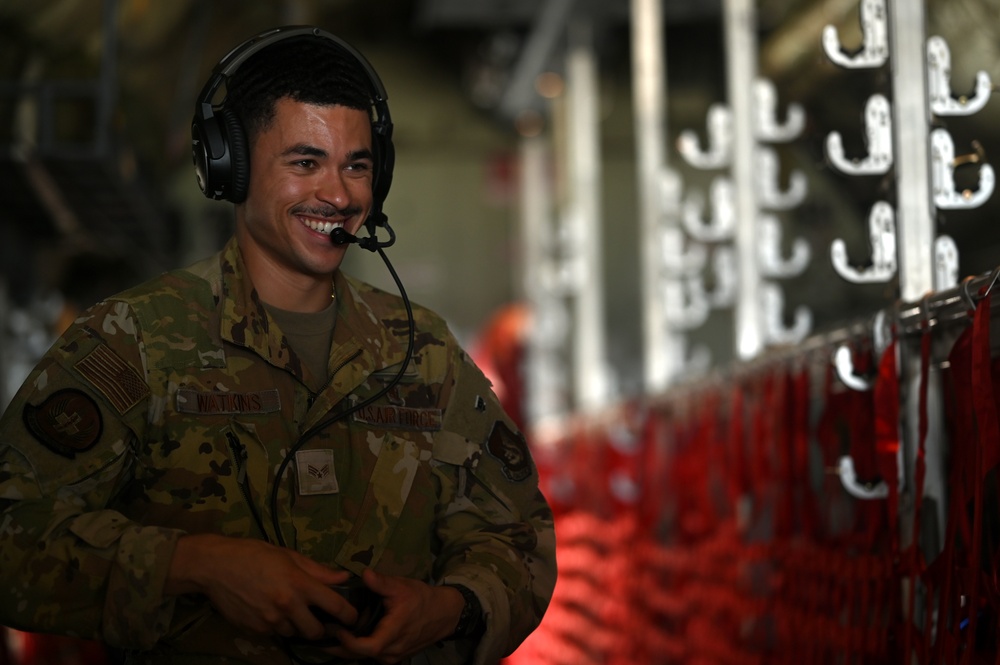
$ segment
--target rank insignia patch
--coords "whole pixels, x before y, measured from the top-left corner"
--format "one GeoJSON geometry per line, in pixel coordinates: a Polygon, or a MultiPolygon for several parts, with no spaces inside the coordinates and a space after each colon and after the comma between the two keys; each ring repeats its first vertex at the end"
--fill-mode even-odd
{"type": "Polygon", "coordinates": [[[338,492],[339,488],[334,469],[334,457],[332,449],[321,449],[317,450],[299,450],[295,456],[299,493],[301,495],[334,494],[338,492]]]}
{"type": "Polygon", "coordinates": [[[85,452],[94,446],[99,439],[102,429],[102,421],[99,408],[91,397],[79,390],[64,389],[54,393],[37,406],[26,405],[23,412],[23,418],[27,428],[37,440],[54,452],[73,460],[78,452],[85,452]]]}
{"type": "Polygon", "coordinates": [[[530,458],[526,442],[523,436],[514,433],[501,421],[497,421],[494,425],[486,444],[487,451],[495,458],[501,462],[504,475],[511,481],[519,482],[528,478],[531,474],[530,458]]]}

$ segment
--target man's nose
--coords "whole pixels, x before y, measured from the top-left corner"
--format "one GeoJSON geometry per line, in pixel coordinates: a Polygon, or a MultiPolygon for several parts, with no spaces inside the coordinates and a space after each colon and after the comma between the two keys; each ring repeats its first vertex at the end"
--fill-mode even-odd
{"type": "Polygon", "coordinates": [[[328,203],[340,210],[342,210],[349,206],[351,199],[350,188],[341,173],[331,173],[325,174],[319,180],[316,193],[318,199],[328,203]]]}

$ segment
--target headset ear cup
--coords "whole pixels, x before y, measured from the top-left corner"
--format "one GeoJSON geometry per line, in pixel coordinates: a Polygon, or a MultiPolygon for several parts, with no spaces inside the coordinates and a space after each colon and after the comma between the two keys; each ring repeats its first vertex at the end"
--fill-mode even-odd
{"type": "Polygon", "coordinates": [[[250,168],[249,157],[249,148],[245,132],[239,119],[235,113],[228,109],[223,109],[222,114],[229,147],[231,172],[231,184],[228,199],[234,203],[242,203],[248,195],[250,168]]]}
{"type": "MultiPolygon", "coordinates": [[[[376,217],[385,218],[382,214],[382,208],[389,191],[392,179],[394,163],[394,148],[391,138],[391,125],[387,126],[382,122],[378,122],[373,125],[372,138],[373,153],[375,164],[375,176],[373,184],[373,199],[374,203],[373,212],[377,213],[376,217]]],[[[374,234],[375,228],[369,228],[370,232],[374,234]]],[[[373,219],[376,224],[381,223],[373,219]]]]}
{"type": "Polygon", "coordinates": [[[205,196],[212,197],[211,190],[211,183],[209,179],[211,174],[209,148],[207,136],[207,121],[198,114],[192,122],[192,157],[197,184],[205,196]]]}
{"type": "Polygon", "coordinates": [[[380,136],[378,153],[379,167],[378,181],[375,194],[381,207],[388,195],[392,180],[394,165],[394,148],[391,138],[380,136]]]}

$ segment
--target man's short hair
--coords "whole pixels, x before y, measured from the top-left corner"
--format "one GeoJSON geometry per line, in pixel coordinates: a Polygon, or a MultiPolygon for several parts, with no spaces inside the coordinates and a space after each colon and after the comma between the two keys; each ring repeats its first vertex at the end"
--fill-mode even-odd
{"type": "Polygon", "coordinates": [[[256,53],[243,63],[227,83],[226,107],[236,113],[250,142],[269,127],[275,116],[275,102],[286,97],[299,102],[325,106],[339,105],[372,113],[371,85],[366,72],[354,56],[333,41],[322,37],[304,36],[280,41],[256,53]]]}

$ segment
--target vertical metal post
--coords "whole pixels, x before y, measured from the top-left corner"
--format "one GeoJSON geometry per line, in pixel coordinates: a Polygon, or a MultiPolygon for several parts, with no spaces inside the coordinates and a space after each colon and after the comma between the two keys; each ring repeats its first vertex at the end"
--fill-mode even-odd
{"type": "Polygon", "coordinates": [[[577,288],[576,301],[574,358],[573,362],[575,407],[582,411],[603,406],[608,396],[605,348],[602,258],[600,143],[598,75],[593,49],[592,26],[590,17],[577,17],[570,24],[568,33],[569,49],[567,61],[567,73],[569,138],[567,148],[570,185],[569,192],[569,215],[572,228],[570,242],[578,258],[575,274],[577,288]]]}
{"type": "Polygon", "coordinates": [[[909,302],[916,301],[933,288],[933,241],[935,236],[928,133],[930,127],[925,38],[925,9],[923,0],[890,0],[889,15],[893,97],[895,166],[898,192],[897,215],[900,262],[899,280],[902,300],[909,302]]]}
{"type": "Polygon", "coordinates": [[[727,91],[733,119],[733,138],[732,173],[735,189],[737,270],[738,276],[735,316],[736,352],[739,360],[749,359],[759,354],[764,345],[764,331],[760,296],[761,280],[757,259],[757,223],[758,207],[753,164],[755,139],[754,134],[752,88],[757,72],[757,49],[755,0],[727,0],[723,3],[727,72],[727,91]]]}
{"type": "Polygon", "coordinates": [[[644,384],[646,394],[657,394],[667,387],[680,370],[676,365],[677,354],[670,352],[671,338],[679,334],[670,329],[663,302],[661,225],[677,225],[677,218],[665,214],[665,202],[661,200],[659,185],[667,166],[665,146],[667,130],[666,117],[666,55],[661,0],[631,0],[631,53],[639,202],[644,384]]]}
{"type": "Polygon", "coordinates": [[[118,81],[118,42],[117,37],[119,6],[118,0],[105,0],[102,15],[102,32],[103,52],[100,76],[98,84],[96,104],[97,108],[95,131],[95,139],[93,149],[95,156],[109,156],[112,142],[110,138],[118,81]]]}
{"type": "Polygon", "coordinates": [[[555,352],[564,345],[559,341],[565,331],[560,329],[561,293],[554,292],[551,276],[546,282],[545,271],[552,268],[552,261],[549,255],[552,202],[550,177],[548,171],[548,148],[543,136],[523,137],[520,141],[520,208],[523,260],[523,289],[531,309],[532,319],[528,334],[525,386],[525,402],[529,429],[534,429],[540,422],[564,417],[568,410],[565,398],[565,363],[555,352]]]}
{"type": "MultiPolygon", "coordinates": [[[[895,165],[897,188],[897,223],[900,296],[904,302],[916,302],[934,289],[934,240],[936,235],[930,157],[930,106],[927,81],[926,22],[924,2],[920,0],[889,0],[890,56],[892,74],[895,165]]],[[[900,365],[902,462],[907,482],[912,481],[919,431],[919,404],[920,358],[918,342],[911,341],[900,347],[900,365]]],[[[935,498],[939,527],[938,539],[943,538],[946,492],[945,487],[940,386],[932,373],[928,394],[928,433],[925,452],[927,461],[924,496],[935,498]]],[[[913,509],[923,499],[904,487],[900,492],[899,529],[902,546],[907,546],[921,534],[912,533],[913,509]]]]}

